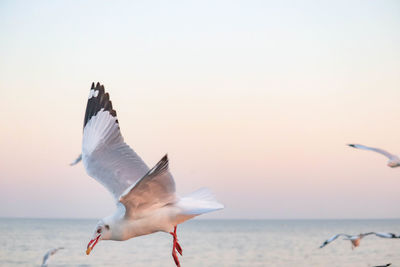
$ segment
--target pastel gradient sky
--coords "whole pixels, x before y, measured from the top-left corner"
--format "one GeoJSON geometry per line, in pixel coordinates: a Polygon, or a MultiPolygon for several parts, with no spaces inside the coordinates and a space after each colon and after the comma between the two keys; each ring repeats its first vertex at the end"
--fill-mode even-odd
{"type": "Polygon", "coordinates": [[[354,150],[344,145],[352,142],[381,147],[395,153],[400,151],[400,1],[394,1],[193,1],[4,1],[0,1],[0,92],[1,96],[0,167],[0,216],[37,217],[102,217],[112,212],[115,207],[110,194],[99,184],[87,175],[82,164],[71,168],[67,165],[80,153],[84,112],[91,81],[101,81],[110,93],[125,139],[149,165],[153,165],[168,151],[179,194],[183,195],[203,186],[210,187],[226,208],[205,218],[400,218],[400,169],[388,169],[385,157],[370,152],[354,150]]]}

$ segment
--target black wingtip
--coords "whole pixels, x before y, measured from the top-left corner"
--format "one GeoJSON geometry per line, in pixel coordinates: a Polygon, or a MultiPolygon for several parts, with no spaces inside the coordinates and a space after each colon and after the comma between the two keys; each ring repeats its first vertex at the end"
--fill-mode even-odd
{"type": "Polygon", "coordinates": [[[109,111],[111,115],[111,116],[116,117],[117,115],[115,110],[114,110],[108,93],[105,93],[105,90],[104,85],[102,85],[98,82],[95,84],[93,81],[91,90],[94,90],[94,93],[90,95],[90,97],[88,100],[84,121],[84,127],[85,127],[88,121],[94,116],[102,109],[105,111],[109,111]]]}
{"type": "Polygon", "coordinates": [[[98,82],[97,81],[96,87],[94,89],[99,91],[99,94],[100,96],[105,94],[105,89],[104,85],[103,85],[98,82]]]}
{"type": "Polygon", "coordinates": [[[94,81],[93,83],[92,81],[91,89],[94,89],[95,87],[94,81]]]}
{"type": "Polygon", "coordinates": [[[147,174],[147,176],[156,176],[168,170],[169,168],[169,164],[168,155],[166,154],[147,174]]]}
{"type": "Polygon", "coordinates": [[[156,166],[159,166],[159,168],[163,169],[167,168],[165,169],[168,169],[169,160],[168,158],[168,154],[165,154],[156,166]]]}
{"type": "Polygon", "coordinates": [[[348,146],[355,148],[355,145],[353,144],[348,144],[348,146]]]}

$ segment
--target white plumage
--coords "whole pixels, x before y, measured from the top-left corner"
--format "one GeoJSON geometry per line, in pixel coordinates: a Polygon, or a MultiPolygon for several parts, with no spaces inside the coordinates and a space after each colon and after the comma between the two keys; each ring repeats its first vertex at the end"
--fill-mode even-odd
{"type": "MultiPolygon", "coordinates": [[[[182,249],[177,241],[176,232],[176,225],[195,216],[223,208],[223,206],[214,199],[208,189],[201,189],[183,198],[178,197],[175,193],[175,182],[169,170],[169,162],[166,154],[150,171],[144,162],[124,141],[120,131],[119,123],[108,94],[104,90],[103,86],[97,83],[96,87],[92,83],[85,115],[82,148],[82,160],[87,173],[106,187],[115,198],[117,205],[117,211],[112,215],[104,218],[98,222],[92,239],[89,243],[87,249],[88,255],[99,240],[125,240],[137,236],[144,235],[160,231],[168,232],[174,237],[173,249],[172,253],[176,264],[180,266],[176,251],[182,254],[182,249]]],[[[79,157],[74,163],[79,162],[79,157]]]]}

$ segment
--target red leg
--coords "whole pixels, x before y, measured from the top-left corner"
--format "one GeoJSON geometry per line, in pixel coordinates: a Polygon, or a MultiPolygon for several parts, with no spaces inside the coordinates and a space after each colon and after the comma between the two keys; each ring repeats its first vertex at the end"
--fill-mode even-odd
{"type": "Polygon", "coordinates": [[[179,243],[177,241],[176,244],[176,249],[181,256],[182,256],[182,249],[179,243]]]}
{"type": "Polygon", "coordinates": [[[172,255],[174,259],[175,263],[178,266],[176,267],[180,267],[180,263],[178,257],[176,253],[177,250],[179,254],[182,255],[182,249],[178,242],[176,232],[177,226],[174,227],[174,232],[170,232],[170,233],[173,237],[173,242],[172,255]]]}

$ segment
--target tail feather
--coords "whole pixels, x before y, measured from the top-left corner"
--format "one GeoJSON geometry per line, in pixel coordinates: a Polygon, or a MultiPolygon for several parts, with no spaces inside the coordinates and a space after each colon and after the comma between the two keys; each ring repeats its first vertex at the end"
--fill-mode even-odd
{"type": "Polygon", "coordinates": [[[211,192],[208,188],[201,188],[182,198],[181,198],[177,204],[177,206],[181,208],[183,214],[192,215],[198,215],[222,209],[225,207],[216,200],[211,192]]]}

